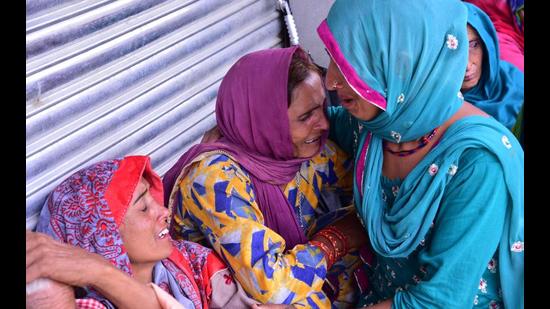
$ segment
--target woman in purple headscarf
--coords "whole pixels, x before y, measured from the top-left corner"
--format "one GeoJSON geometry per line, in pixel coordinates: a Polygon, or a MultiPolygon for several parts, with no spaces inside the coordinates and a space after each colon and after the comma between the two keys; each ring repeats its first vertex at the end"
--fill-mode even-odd
{"type": "Polygon", "coordinates": [[[349,203],[352,188],[351,161],[335,144],[326,140],[328,124],[325,114],[325,95],[319,70],[299,47],[259,50],[246,55],[236,62],[224,78],[219,89],[216,109],[217,125],[223,138],[213,142],[196,145],[186,152],[164,177],[165,201],[173,214],[171,232],[173,237],[201,242],[212,247],[226,262],[247,293],[262,303],[291,304],[309,307],[346,307],[354,304],[358,293],[352,273],[359,263],[359,247],[367,242],[352,207],[339,207],[332,203],[321,203],[321,192],[331,192],[344,196],[340,203],[349,203]]]}

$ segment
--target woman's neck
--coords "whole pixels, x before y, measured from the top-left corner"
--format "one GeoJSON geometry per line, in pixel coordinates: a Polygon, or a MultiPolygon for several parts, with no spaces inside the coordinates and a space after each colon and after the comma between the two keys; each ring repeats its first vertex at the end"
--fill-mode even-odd
{"type": "Polygon", "coordinates": [[[157,263],[141,263],[137,264],[133,264],[131,265],[134,278],[140,282],[144,284],[145,284],[149,283],[153,281],[153,271],[154,265],[157,263]]]}
{"type": "MultiPolygon", "coordinates": [[[[404,179],[410,172],[424,157],[441,138],[447,129],[456,121],[464,117],[474,115],[489,116],[479,109],[467,102],[464,102],[460,109],[444,123],[439,128],[436,133],[426,146],[414,153],[408,156],[402,157],[394,155],[386,151],[384,152],[383,169],[382,174],[389,179],[393,179],[397,178],[404,179]]],[[[387,142],[387,146],[393,151],[401,151],[410,149],[415,147],[418,145],[418,141],[411,141],[399,144],[387,142]]]]}

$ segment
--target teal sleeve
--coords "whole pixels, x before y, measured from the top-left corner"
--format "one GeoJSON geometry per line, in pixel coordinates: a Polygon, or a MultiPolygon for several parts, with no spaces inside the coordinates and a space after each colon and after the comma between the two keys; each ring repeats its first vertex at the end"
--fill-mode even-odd
{"type": "Polygon", "coordinates": [[[419,262],[427,268],[427,274],[424,280],[406,290],[397,292],[393,299],[393,308],[472,308],[475,295],[477,294],[480,280],[489,262],[496,251],[504,225],[506,206],[509,200],[502,169],[496,157],[486,150],[474,149],[465,151],[458,163],[458,170],[447,186],[434,223],[431,239],[427,239],[427,247],[419,253],[419,262]]]}
{"type": "Polygon", "coordinates": [[[329,135],[329,139],[335,142],[338,146],[352,157],[355,151],[354,138],[358,133],[358,123],[355,117],[351,116],[342,106],[329,106],[327,109],[327,116],[329,120],[330,128],[329,135]]]}

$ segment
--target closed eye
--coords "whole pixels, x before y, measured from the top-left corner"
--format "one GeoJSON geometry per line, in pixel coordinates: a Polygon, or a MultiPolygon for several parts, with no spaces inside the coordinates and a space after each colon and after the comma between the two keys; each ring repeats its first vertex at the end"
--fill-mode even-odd
{"type": "Polygon", "coordinates": [[[313,113],[309,112],[308,113],[301,115],[298,119],[298,120],[303,122],[310,118],[312,114],[313,113]]]}
{"type": "Polygon", "coordinates": [[[322,103],[321,105],[317,105],[317,106],[311,109],[298,117],[298,120],[304,122],[302,121],[307,121],[312,115],[315,111],[322,107],[322,103]]]}

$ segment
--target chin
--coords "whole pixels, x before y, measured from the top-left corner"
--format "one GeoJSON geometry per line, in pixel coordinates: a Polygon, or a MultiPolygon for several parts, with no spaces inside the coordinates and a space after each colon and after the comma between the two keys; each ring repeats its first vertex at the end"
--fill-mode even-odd
{"type": "Polygon", "coordinates": [[[312,148],[312,149],[305,150],[300,152],[297,156],[299,158],[306,158],[314,156],[320,152],[319,146],[319,142],[317,142],[312,148]]]}

